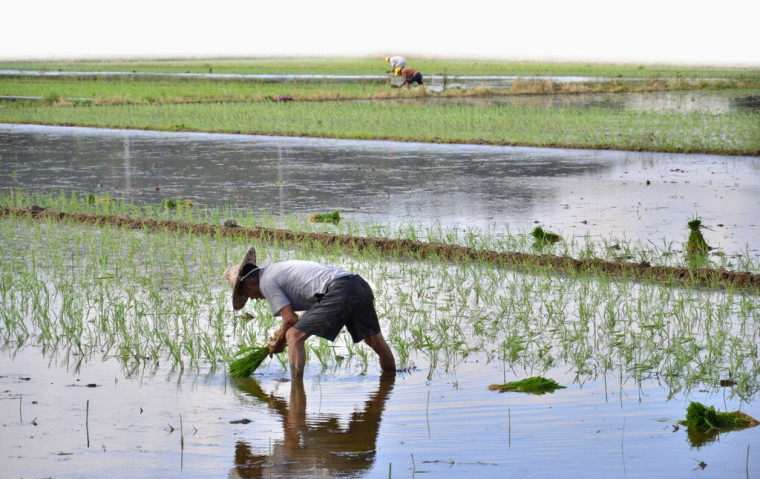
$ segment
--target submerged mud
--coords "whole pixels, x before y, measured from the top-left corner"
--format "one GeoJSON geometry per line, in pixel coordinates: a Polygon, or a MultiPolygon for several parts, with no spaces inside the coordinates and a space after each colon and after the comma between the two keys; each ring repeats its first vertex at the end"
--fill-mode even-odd
{"type": "Polygon", "coordinates": [[[169,220],[158,220],[86,213],[53,211],[33,206],[29,208],[0,207],[0,216],[30,217],[39,220],[51,220],[77,223],[96,226],[111,226],[124,228],[232,238],[242,238],[265,242],[280,242],[305,245],[316,244],[352,251],[369,251],[385,254],[419,259],[432,258],[453,261],[474,261],[529,271],[537,268],[563,274],[594,274],[674,285],[682,285],[715,288],[736,288],[760,292],[760,275],[719,269],[660,266],[653,266],[647,262],[635,263],[610,261],[601,259],[578,259],[546,254],[534,254],[471,249],[460,245],[414,241],[406,239],[394,239],[356,236],[318,232],[300,232],[282,229],[257,227],[249,228],[239,226],[229,219],[222,225],[192,223],[169,220]]]}

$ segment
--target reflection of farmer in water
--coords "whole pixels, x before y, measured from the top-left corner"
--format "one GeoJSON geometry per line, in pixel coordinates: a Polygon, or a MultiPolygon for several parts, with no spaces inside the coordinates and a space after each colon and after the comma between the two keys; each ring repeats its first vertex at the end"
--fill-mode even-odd
{"type": "Polygon", "coordinates": [[[266,404],[283,419],[283,439],[273,441],[270,450],[253,451],[249,443],[241,440],[236,443],[234,466],[228,477],[332,477],[345,476],[356,477],[367,471],[375,462],[376,444],[382,413],[394,383],[394,374],[382,374],[378,390],[367,399],[362,410],[353,412],[346,427],[341,427],[337,417],[330,415],[318,415],[306,418],[306,396],[302,380],[292,381],[289,402],[273,394],[267,395],[260,388],[255,378],[233,378],[233,386],[247,396],[251,396],[266,404]]]}
{"type": "Polygon", "coordinates": [[[364,341],[378,354],[382,371],[393,372],[396,368],[395,359],[381,332],[374,304],[374,296],[371,288],[362,277],[344,270],[309,261],[292,260],[276,263],[263,267],[256,266],[256,250],[251,246],[240,264],[228,268],[224,274],[232,288],[233,309],[240,310],[249,299],[266,299],[273,314],[282,318],[282,326],[278,338],[268,341],[270,355],[282,352],[287,342],[292,380],[302,378],[305,366],[305,340],[314,334],[333,342],[344,326],[350,333],[354,342],[364,341]],[[299,318],[294,311],[306,311],[299,318]]]}

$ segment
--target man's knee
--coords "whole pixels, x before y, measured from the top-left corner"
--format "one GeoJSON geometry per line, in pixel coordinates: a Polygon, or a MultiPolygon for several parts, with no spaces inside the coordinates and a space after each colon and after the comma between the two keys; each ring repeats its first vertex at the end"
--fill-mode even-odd
{"type": "Polygon", "coordinates": [[[286,341],[289,347],[292,348],[299,345],[304,343],[309,336],[309,335],[298,330],[294,327],[291,327],[286,333],[286,341]]]}

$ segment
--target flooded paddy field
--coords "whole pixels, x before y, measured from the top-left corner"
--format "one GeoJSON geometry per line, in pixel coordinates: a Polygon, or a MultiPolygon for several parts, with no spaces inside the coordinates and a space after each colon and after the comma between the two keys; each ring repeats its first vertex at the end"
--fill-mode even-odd
{"type": "Polygon", "coordinates": [[[680,424],[691,401],[758,417],[758,333],[760,304],[757,296],[575,278],[439,261],[398,261],[387,258],[257,244],[262,263],[307,258],[355,270],[373,284],[382,327],[402,369],[394,378],[380,375],[376,359],[342,333],[334,344],[310,338],[305,381],[293,383],[279,359],[268,360],[251,378],[230,379],[223,356],[235,351],[237,343],[258,342],[278,326],[262,304],[249,304],[242,315],[232,310],[222,270],[247,247],[242,241],[6,219],[0,222],[2,319],[0,334],[0,419],[4,432],[0,455],[5,477],[183,477],[406,477],[432,473],[435,477],[753,477],[760,468],[755,449],[760,446],[760,427],[703,436],[680,424]],[[544,395],[492,392],[488,386],[538,375],[553,379],[566,388],[544,395]]]}
{"type": "Polygon", "coordinates": [[[760,255],[760,222],[755,208],[760,194],[760,158],[647,153],[311,139],[187,133],[177,133],[13,125],[0,126],[0,189],[23,188],[38,191],[108,194],[138,203],[159,204],[166,198],[186,198],[199,207],[230,205],[280,217],[339,211],[345,219],[368,224],[392,224],[401,229],[410,222],[456,230],[459,235],[492,229],[525,234],[538,225],[566,236],[618,241],[624,238],[646,244],[680,246],[688,236],[687,222],[696,215],[713,230],[705,231],[707,243],[728,255],[741,251],[760,255]]]}
{"type": "Polygon", "coordinates": [[[4,437],[0,450],[3,477],[359,477],[376,478],[399,477],[652,477],[755,477],[759,470],[760,427],[723,434],[701,447],[692,446],[686,428],[678,425],[691,399],[760,416],[757,399],[747,406],[724,392],[693,391],[673,397],[666,386],[653,379],[642,384],[622,383],[613,375],[579,383],[561,369],[546,374],[569,387],[556,393],[540,396],[488,391],[489,384],[503,381],[500,367],[472,359],[453,374],[437,374],[429,380],[425,371],[400,374],[393,380],[379,377],[376,366],[365,374],[352,370],[323,371],[310,363],[302,387],[296,388],[278,363],[249,378],[233,379],[220,372],[178,373],[165,368],[127,371],[114,360],[79,367],[45,359],[38,349],[29,348],[2,359],[0,413],[4,437]]]}
{"type": "MultiPolygon", "coordinates": [[[[0,395],[0,463],[6,477],[550,477],[755,477],[760,470],[760,427],[703,436],[680,424],[691,401],[759,417],[760,297],[742,292],[701,290],[446,262],[405,260],[274,244],[256,244],[264,264],[284,259],[312,259],[356,271],[372,284],[382,327],[401,369],[394,378],[381,376],[375,357],[362,345],[352,345],[343,332],[334,344],[310,338],[305,381],[293,382],[280,359],[269,360],[250,378],[230,379],[226,364],[239,345],[262,341],[278,325],[260,304],[248,305],[243,315],[233,312],[222,273],[248,246],[242,241],[2,218],[0,224],[0,395]],[[549,394],[497,393],[488,386],[540,375],[567,387],[549,394]]],[[[253,210],[279,217],[337,210],[348,220],[361,223],[442,225],[464,234],[495,228],[525,233],[538,224],[569,237],[621,237],[659,244],[686,241],[686,222],[697,213],[712,230],[704,232],[708,242],[726,252],[760,252],[760,223],[756,212],[760,189],[760,158],[327,140],[10,125],[0,125],[0,188],[52,192],[90,192],[158,206],[165,198],[187,198],[198,207],[231,205],[230,212],[253,210]]]]}

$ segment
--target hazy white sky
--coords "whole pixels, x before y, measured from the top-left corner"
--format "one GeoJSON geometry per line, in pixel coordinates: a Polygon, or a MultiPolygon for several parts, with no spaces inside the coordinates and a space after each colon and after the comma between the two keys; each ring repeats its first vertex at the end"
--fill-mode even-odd
{"type": "Polygon", "coordinates": [[[220,0],[201,2],[169,0],[133,0],[127,3],[98,0],[6,0],[0,9],[3,18],[0,30],[0,59],[224,57],[299,56],[379,56],[399,53],[408,57],[439,57],[643,63],[662,63],[760,66],[760,0],[723,0],[716,2],[669,0],[640,0],[632,3],[611,0],[429,1],[420,0],[373,2],[365,0],[220,0]]]}

